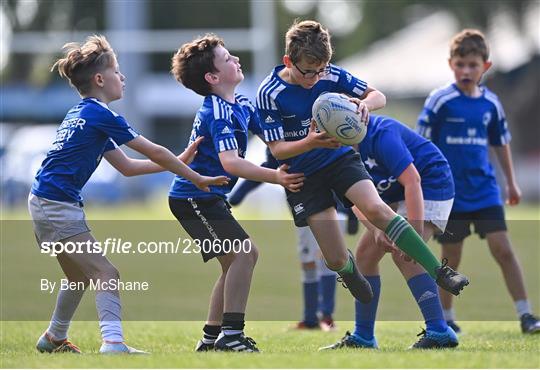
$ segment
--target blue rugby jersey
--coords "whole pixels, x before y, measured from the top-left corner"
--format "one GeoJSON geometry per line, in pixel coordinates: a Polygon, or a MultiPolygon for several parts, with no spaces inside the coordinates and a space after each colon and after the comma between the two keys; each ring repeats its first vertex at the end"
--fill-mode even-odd
{"type": "Polygon", "coordinates": [[[226,175],[232,179],[227,186],[210,186],[210,192],[205,192],[197,188],[193,183],[179,176],[175,176],[170,189],[169,196],[173,198],[198,198],[218,195],[225,198],[239,179],[225,171],[219,159],[219,153],[231,150],[237,150],[240,157],[244,158],[246,153],[248,137],[248,130],[257,135],[261,133],[258,113],[256,109],[245,96],[236,93],[234,105],[215,95],[209,95],[205,97],[203,104],[196,115],[190,139],[191,144],[197,137],[204,136],[204,140],[199,144],[198,152],[190,167],[201,175],[212,176],[226,175]]]}
{"type": "Polygon", "coordinates": [[[57,130],[56,137],[52,147],[48,152],[35,177],[32,187],[31,192],[37,196],[52,200],[61,201],[82,202],[81,190],[99,164],[105,151],[111,150],[139,136],[132,128],[124,118],[113,111],[105,104],[94,98],[85,98],[70,110],[57,130]]]}
{"type": "Polygon", "coordinates": [[[435,145],[395,119],[385,116],[371,115],[368,126],[366,136],[359,146],[359,151],[366,168],[372,177],[381,198],[386,204],[405,200],[404,187],[396,180],[410,164],[414,164],[421,178],[422,193],[425,200],[447,200],[454,197],[454,185],[451,172],[448,163],[440,151],[435,145]]]}
{"type": "MultiPolygon", "coordinates": [[[[281,140],[290,141],[300,140],[307,136],[312,116],[312,105],[319,95],[326,92],[344,93],[354,97],[361,97],[367,89],[367,83],[355,77],[340,67],[330,65],[330,73],[322,78],[310,89],[305,89],[298,85],[289,84],[280,78],[278,74],[285,66],[281,65],[276,67],[268,77],[261,83],[257,95],[257,107],[260,113],[262,127],[265,141],[269,142],[281,140]]],[[[308,176],[332,163],[347,152],[352,151],[350,147],[344,146],[337,149],[318,148],[279,162],[290,164],[290,173],[301,172],[308,176]]]]}
{"type": "Polygon", "coordinates": [[[499,188],[497,184],[493,168],[489,160],[488,145],[501,146],[509,143],[511,139],[504,111],[500,102],[496,95],[484,86],[480,86],[482,93],[480,97],[467,97],[454,83],[445,87],[434,90],[428,97],[418,121],[418,130],[421,135],[433,141],[446,157],[451,167],[456,188],[456,194],[453,208],[454,212],[467,212],[502,204],[499,188]]]}

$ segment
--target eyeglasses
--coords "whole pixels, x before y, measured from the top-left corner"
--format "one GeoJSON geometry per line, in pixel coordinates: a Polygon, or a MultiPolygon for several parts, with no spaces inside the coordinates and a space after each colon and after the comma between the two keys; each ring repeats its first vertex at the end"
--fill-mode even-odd
{"type": "Polygon", "coordinates": [[[304,71],[298,67],[296,63],[292,63],[301,74],[302,74],[303,78],[307,79],[311,79],[317,76],[319,77],[323,77],[329,74],[330,72],[330,65],[325,66],[324,68],[318,71],[304,71]]]}

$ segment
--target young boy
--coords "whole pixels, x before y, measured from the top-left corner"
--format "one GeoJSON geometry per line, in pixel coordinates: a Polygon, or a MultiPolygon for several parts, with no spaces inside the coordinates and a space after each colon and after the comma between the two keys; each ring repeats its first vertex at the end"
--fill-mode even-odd
{"type": "MultiPolygon", "coordinates": [[[[537,318],[532,315],[524,284],[522,271],[508,236],[503,207],[498,186],[488,155],[488,144],[493,147],[507,181],[507,203],[512,206],[519,203],[521,196],[520,190],[516,182],[511,158],[510,143],[511,136],[508,130],[504,110],[496,95],[480,83],[482,76],[491,66],[488,47],[484,36],[479,30],[465,29],[451,40],[449,65],[454,74],[455,80],[453,84],[433,91],[427,99],[418,121],[418,131],[438,146],[449,161],[456,187],[456,195],[448,225],[448,232],[437,239],[442,245],[442,255],[453,269],[459,267],[464,239],[471,234],[470,223],[474,224],[475,230],[482,238],[486,238],[491,252],[501,269],[508,289],[513,300],[523,333],[540,333],[540,324],[537,318]]],[[[441,290],[441,297],[446,320],[458,331],[452,307],[452,297],[441,290]]]]}
{"type": "MultiPolygon", "coordinates": [[[[333,318],[335,306],[336,273],[328,269],[321,256],[319,246],[308,226],[296,228],[298,242],[297,248],[302,270],[303,306],[303,319],[295,324],[295,328],[300,330],[321,329],[325,331],[332,331],[336,328],[333,318]]],[[[358,220],[350,208],[345,208],[339,201],[337,207],[340,226],[352,235],[358,231],[358,220]]],[[[240,204],[249,193],[257,188],[262,183],[250,180],[246,180],[236,186],[230,196],[229,201],[232,206],[240,204]]],[[[262,167],[271,168],[278,168],[279,164],[267,147],[266,152],[266,161],[261,164],[262,167]]]]}
{"type": "Polygon", "coordinates": [[[336,217],[334,193],[347,205],[356,205],[372,224],[384,232],[406,253],[424,266],[429,274],[441,286],[457,295],[468,282],[465,276],[456,273],[447,266],[442,266],[412,227],[381,200],[357,153],[350,147],[341,146],[337,140],[325,134],[316,132],[311,113],[313,102],[322,92],[339,92],[353,96],[363,120],[367,120],[370,111],[385,106],[385,96],[339,67],[329,64],[332,53],[329,32],[316,21],[302,21],[291,26],[286,35],[286,53],[283,58],[284,65],[277,66],[262,83],[258,91],[257,102],[260,112],[265,139],[273,154],[279,161],[289,164],[292,171],[302,171],[306,176],[303,189],[296,193],[288,193],[288,201],[293,212],[296,226],[309,226],[319,245],[328,267],[337,272],[354,297],[365,304],[373,298],[371,286],[358,271],[352,253],[348,253],[336,217]]]}
{"type": "MultiPolygon", "coordinates": [[[[194,182],[201,191],[208,191],[208,185],[222,185],[228,183],[225,176],[211,177],[202,176],[190,169],[168,150],[151,142],[133,130],[126,120],[108,107],[108,103],[122,98],[126,78],[121,73],[113,50],[104,36],[90,36],[84,44],[71,43],[64,45],[65,55],[52,66],[79,92],[82,100],[69,111],[57,131],[56,139],[36,175],[28,200],[29,211],[32,217],[35,235],[40,247],[45,243],[77,243],[93,245],[96,241],[90,232],[82,206],[81,190],[104,157],[123,174],[130,176],[161,171],[167,169],[194,182]],[[151,161],[130,159],[119,148],[123,143],[151,159],[151,161]]],[[[55,309],[49,327],[36,343],[37,351],[52,353],[66,352],[81,353],[80,349],[66,338],[71,320],[91,279],[99,285],[95,298],[102,338],[100,353],[107,354],[119,353],[136,354],[146,353],[125,345],[121,321],[121,304],[118,290],[98,283],[119,279],[118,269],[104,256],[83,249],[82,253],[58,253],[57,259],[68,280],[83,284],[85,289],[69,289],[59,290],[55,309]]],[[[188,162],[196,149],[196,143],[187,154],[179,157],[188,162]]]]}
{"type": "MultiPolygon", "coordinates": [[[[377,190],[384,202],[407,219],[426,242],[435,234],[444,232],[447,220],[452,206],[454,194],[454,185],[448,163],[437,147],[398,121],[389,117],[371,115],[366,136],[359,146],[361,157],[374,181],[377,190]]],[[[391,245],[381,232],[360,215],[367,229],[360,239],[356,254],[357,262],[360,270],[366,277],[374,290],[374,298],[368,305],[355,301],[355,329],[353,334],[347,333],[338,343],[321,349],[354,348],[377,348],[377,341],[374,334],[375,321],[381,286],[379,263],[388,248],[393,249],[391,245]]],[[[412,347],[421,349],[450,348],[458,345],[458,339],[454,331],[449,327],[444,319],[436,284],[422,267],[403,258],[401,254],[393,252],[393,259],[403,275],[423,315],[426,325],[421,337],[412,347]]]]}
{"type": "Polygon", "coordinates": [[[244,159],[249,130],[256,134],[261,133],[258,112],[246,97],[235,93],[235,89],[244,78],[238,57],[230,55],[219,37],[210,34],[183,45],[172,58],[172,74],[183,85],[204,97],[204,101],[195,118],[190,142],[201,136],[205,136],[198,148],[198,154],[190,166],[204,174],[225,175],[232,179],[228,187],[212,187],[209,193],[202,192],[188,179],[176,177],[172,183],[169,195],[170,209],[182,226],[195,241],[200,243],[204,263],[215,257],[220,262],[222,272],[213,289],[207,320],[203,330],[203,339],[198,342],[196,351],[216,350],[221,351],[258,352],[255,341],[243,334],[245,312],[253,270],[257,261],[258,252],[253,242],[232,215],[225,197],[240,177],[265,182],[281,184],[294,194],[302,186],[303,174],[286,174],[287,165],[276,170],[259,167],[244,159]],[[230,246],[242,246],[233,250],[230,246]],[[204,248],[209,244],[213,248],[204,248]]]}

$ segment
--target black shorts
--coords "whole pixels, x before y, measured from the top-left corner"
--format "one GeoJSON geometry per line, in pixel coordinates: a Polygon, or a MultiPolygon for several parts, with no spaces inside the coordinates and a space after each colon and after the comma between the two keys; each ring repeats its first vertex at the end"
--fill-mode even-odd
{"type": "Polygon", "coordinates": [[[300,191],[295,193],[287,191],[287,199],[293,215],[295,225],[298,227],[308,226],[307,222],[307,218],[312,215],[331,207],[336,207],[336,202],[334,198],[334,194],[343,204],[346,208],[350,208],[352,204],[344,195],[350,187],[359,181],[371,178],[364,166],[359,153],[350,151],[329,165],[309,176],[304,180],[304,184],[300,191]]]}
{"type": "Polygon", "coordinates": [[[230,245],[236,241],[241,242],[249,238],[248,234],[244,231],[242,227],[232,215],[229,204],[222,197],[216,196],[207,198],[192,198],[182,199],[169,197],[169,207],[182,226],[194,241],[200,242],[203,261],[206,262],[215,257],[227,254],[225,247],[220,247],[227,245],[223,241],[228,239],[230,245]],[[215,240],[220,240],[222,243],[214,243],[215,248],[205,248],[215,240]]]}
{"type": "Polygon", "coordinates": [[[474,223],[474,231],[483,239],[486,234],[499,231],[507,231],[504,209],[502,206],[494,206],[470,212],[451,212],[449,218],[445,233],[436,237],[439,243],[443,244],[450,243],[458,243],[462,241],[471,234],[470,225],[474,223]]]}

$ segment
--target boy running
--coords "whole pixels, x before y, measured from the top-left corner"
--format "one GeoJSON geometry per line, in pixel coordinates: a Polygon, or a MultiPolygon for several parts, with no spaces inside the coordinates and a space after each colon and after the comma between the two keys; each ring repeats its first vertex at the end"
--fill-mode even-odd
{"type": "Polygon", "coordinates": [[[356,205],[374,226],[385,233],[398,247],[422,265],[428,273],[439,285],[457,295],[468,282],[466,277],[441,264],[430,251],[422,239],[408,223],[381,200],[357,153],[351,147],[341,146],[337,140],[323,133],[317,133],[311,114],[312,105],[318,96],[324,92],[335,92],[349,94],[357,105],[363,120],[367,120],[370,111],[384,107],[386,99],[384,95],[339,67],[329,64],[332,54],[329,32],[316,21],[302,21],[291,26],[286,35],[286,50],[283,59],[284,65],[277,66],[262,83],[258,91],[257,104],[260,110],[264,136],[275,158],[290,165],[292,171],[302,171],[306,176],[302,189],[296,193],[288,192],[288,201],[293,212],[296,226],[309,226],[319,245],[328,267],[337,272],[352,295],[362,303],[368,303],[374,296],[369,282],[358,272],[354,258],[347,249],[337,221],[334,193],[348,206],[356,205]]]}

